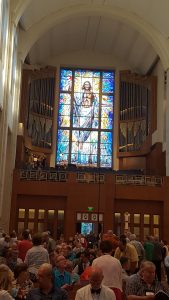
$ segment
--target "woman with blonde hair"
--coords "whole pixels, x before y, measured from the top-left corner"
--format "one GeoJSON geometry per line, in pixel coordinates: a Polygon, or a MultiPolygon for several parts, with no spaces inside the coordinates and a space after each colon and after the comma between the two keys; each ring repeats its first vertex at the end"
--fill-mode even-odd
{"type": "Polygon", "coordinates": [[[11,291],[12,286],[13,274],[12,272],[7,265],[3,264],[1,264],[0,267],[0,300],[11,300],[13,299],[9,292],[11,291]]]}

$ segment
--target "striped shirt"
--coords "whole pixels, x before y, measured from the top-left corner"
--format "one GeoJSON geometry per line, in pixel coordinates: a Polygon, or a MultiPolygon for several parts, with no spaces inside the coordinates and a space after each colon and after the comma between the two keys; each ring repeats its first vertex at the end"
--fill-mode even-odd
{"type": "Polygon", "coordinates": [[[34,246],[30,249],[28,250],[26,255],[24,263],[25,262],[28,266],[28,270],[30,273],[37,274],[37,272],[40,266],[44,263],[50,263],[49,259],[49,255],[47,250],[41,245],[37,246],[34,246]]]}

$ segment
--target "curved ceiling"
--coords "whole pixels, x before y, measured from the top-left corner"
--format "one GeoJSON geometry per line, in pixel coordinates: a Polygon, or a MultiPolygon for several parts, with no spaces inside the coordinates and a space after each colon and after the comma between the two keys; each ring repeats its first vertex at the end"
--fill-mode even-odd
{"type": "Polygon", "coordinates": [[[20,19],[20,25],[24,34],[28,33],[34,30],[38,24],[42,23],[46,19],[51,17],[55,12],[63,14],[65,9],[73,11],[78,4],[82,11],[84,6],[88,6],[88,13],[80,16],[77,14],[73,15],[50,28],[42,34],[32,47],[28,54],[30,64],[45,64],[48,58],[60,55],[64,53],[82,50],[96,52],[105,55],[111,55],[116,57],[122,61],[127,61],[130,67],[137,72],[145,74],[151,67],[157,57],[157,53],[146,37],[134,27],[127,23],[122,19],[113,19],[105,15],[104,12],[96,15],[90,13],[90,7],[94,10],[93,8],[99,6],[108,7],[115,10],[116,9],[122,10],[127,14],[131,14],[134,18],[138,17],[139,22],[148,26],[154,30],[166,40],[169,35],[169,17],[168,19],[169,4],[168,0],[108,0],[39,0],[33,1],[28,0],[28,5],[20,19]]]}

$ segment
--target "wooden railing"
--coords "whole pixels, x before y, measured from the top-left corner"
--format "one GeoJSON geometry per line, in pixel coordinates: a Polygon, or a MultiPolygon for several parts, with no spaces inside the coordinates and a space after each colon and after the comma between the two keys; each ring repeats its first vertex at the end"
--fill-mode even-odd
{"type": "Polygon", "coordinates": [[[47,181],[62,182],[66,182],[68,179],[68,173],[63,171],[56,171],[38,170],[20,170],[20,180],[37,181],[47,181]]]}
{"type": "MultiPolygon", "coordinates": [[[[69,174],[73,172],[57,170],[29,170],[21,169],[19,172],[19,176],[20,180],[35,181],[44,181],[63,182],[67,182],[69,179],[69,174]]],[[[115,184],[128,185],[153,186],[162,186],[163,184],[163,177],[161,176],[136,175],[116,174],[115,177],[115,184]]],[[[74,172],[76,177],[75,178],[76,182],[81,183],[96,183],[94,184],[100,183],[104,184],[105,180],[106,174],[102,173],[88,172],[83,171],[85,172],[74,172]]],[[[114,175],[113,173],[112,171],[112,175],[114,175]]]]}
{"type": "Polygon", "coordinates": [[[116,175],[116,184],[127,185],[133,185],[150,186],[162,186],[163,182],[163,177],[159,176],[155,176],[141,175],[116,175]]]}

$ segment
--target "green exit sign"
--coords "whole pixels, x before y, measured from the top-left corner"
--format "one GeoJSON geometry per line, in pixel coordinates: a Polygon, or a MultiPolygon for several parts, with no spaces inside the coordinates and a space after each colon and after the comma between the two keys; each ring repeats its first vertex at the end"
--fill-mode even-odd
{"type": "Polygon", "coordinates": [[[94,210],[94,207],[88,207],[88,211],[90,211],[90,212],[94,210]]]}

